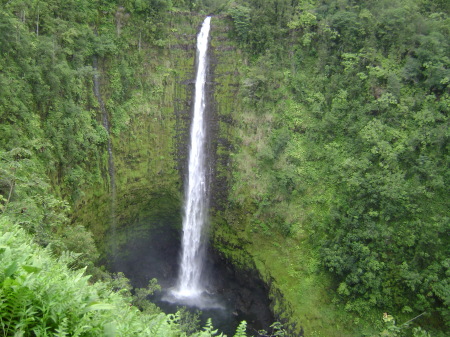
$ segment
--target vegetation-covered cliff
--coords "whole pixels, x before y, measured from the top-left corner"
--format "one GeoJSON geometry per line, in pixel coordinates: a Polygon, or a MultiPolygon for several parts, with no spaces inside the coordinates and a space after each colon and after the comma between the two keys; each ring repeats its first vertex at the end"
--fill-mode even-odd
{"type": "Polygon", "coordinates": [[[228,208],[218,215],[218,226],[215,239],[231,257],[253,260],[276,288],[280,289],[296,320],[309,335],[315,331],[327,331],[325,335],[349,335],[351,330],[368,334],[386,311],[405,322],[424,312],[414,323],[441,331],[449,329],[449,264],[448,172],[449,52],[449,7],[447,2],[415,1],[255,1],[237,2],[228,10],[233,21],[234,35],[245,54],[242,58],[241,109],[235,113],[235,150],[232,155],[231,185],[228,208]],[[242,254],[235,247],[244,247],[242,254]]]}
{"type": "MultiPolygon", "coordinates": [[[[449,151],[450,8],[447,1],[408,0],[355,2],[350,0],[241,0],[237,1],[189,0],[1,1],[0,16],[0,197],[2,232],[17,233],[19,242],[4,236],[0,252],[12,260],[11,245],[27,256],[2,265],[0,303],[10,303],[15,282],[40,276],[40,262],[23,262],[41,255],[18,227],[31,234],[34,241],[58,256],[76,252],[71,268],[85,267],[97,279],[110,279],[98,264],[99,257],[113,256],[133,236],[148,235],[148,226],[179,226],[182,189],[197,29],[205,14],[215,13],[211,35],[212,71],[214,75],[211,126],[214,130],[210,155],[213,165],[212,244],[221,254],[242,269],[255,268],[271,288],[276,313],[293,334],[303,331],[306,336],[329,336],[370,335],[407,336],[446,335],[450,327],[449,192],[449,151]]],[[[163,327],[174,335],[181,334],[176,324],[163,327]]],[[[86,311],[96,313],[113,310],[109,305],[86,311]]],[[[63,331],[64,316],[51,327],[63,331]]],[[[7,337],[12,331],[2,319],[2,329],[7,337]]],[[[20,322],[29,318],[19,315],[8,322],[20,322]]],[[[21,307],[36,300],[24,298],[21,307]]]]}

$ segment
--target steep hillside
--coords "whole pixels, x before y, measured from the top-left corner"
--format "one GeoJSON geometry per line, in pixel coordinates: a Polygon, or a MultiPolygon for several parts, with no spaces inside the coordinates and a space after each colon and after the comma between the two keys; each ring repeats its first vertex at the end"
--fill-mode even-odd
{"type": "MultiPolygon", "coordinates": [[[[312,336],[376,335],[384,329],[385,335],[420,336],[445,336],[450,328],[449,243],[449,147],[450,9],[447,1],[407,0],[358,2],[347,0],[253,0],[95,1],[91,0],[3,1],[0,13],[0,208],[6,230],[19,233],[18,226],[33,236],[33,241],[59,255],[69,250],[80,255],[71,264],[72,268],[86,267],[95,279],[108,278],[98,262],[127,252],[125,247],[134,237],[149,237],[151,229],[170,228],[174,236],[178,235],[194,73],[196,32],[206,13],[215,13],[211,32],[212,82],[208,84],[211,105],[209,123],[212,133],[208,149],[212,178],[212,244],[222,257],[242,270],[255,269],[270,287],[276,313],[290,332],[312,336]]],[[[35,276],[32,268],[24,267],[21,275],[35,276]]]]}
{"type": "Polygon", "coordinates": [[[360,4],[350,1],[255,1],[234,2],[228,10],[233,22],[233,35],[243,52],[240,69],[239,106],[233,113],[232,153],[230,163],[230,194],[224,210],[216,213],[214,240],[226,255],[244,265],[255,264],[273,287],[275,297],[283,297],[276,309],[286,310],[286,319],[304,329],[306,335],[342,336],[368,334],[382,328],[384,313],[392,314],[402,322],[412,321],[400,333],[412,334],[412,326],[421,326],[438,335],[449,329],[448,238],[449,222],[448,166],[449,58],[449,9],[446,2],[413,1],[372,2],[360,4]]]}

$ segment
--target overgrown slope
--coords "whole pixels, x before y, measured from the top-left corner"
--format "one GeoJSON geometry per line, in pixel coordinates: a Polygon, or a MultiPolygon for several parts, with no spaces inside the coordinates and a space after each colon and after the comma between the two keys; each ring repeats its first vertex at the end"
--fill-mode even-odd
{"type": "MultiPolygon", "coordinates": [[[[1,218],[0,224],[0,331],[3,336],[134,336],[174,336],[188,336],[182,329],[180,315],[166,315],[158,312],[144,313],[134,306],[130,297],[114,291],[111,283],[98,282],[94,284],[88,283],[89,276],[84,275],[84,270],[73,271],[66,264],[72,264],[76,256],[67,252],[57,259],[51,256],[51,251],[37,246],[26,232],[16,225],[12,225],[9,219],[1,218]]],[[[188,335],[199,337],[216,336],[210,320],[202,331],[188,335]]],[[[245,322],[239,326],[236,336],[245,336],[245,322]]],[[[122,289],[121,293],[127,294],[126,289],[122,289]]]]}
{"type": "Polygon", "coordinates": [[[416,1],[389,1],[357,3],[350,1],[235,1],[228,10],[234,26],[233,35],[244,53],[242,58],[240,96],[243,103],[232,115],[236,125],[232,159],[231,188],[226,211],[217,213],[215,239],[226,255],[246,265],[255,262],[261,272],[284,297],[286,318],[304,328],[306,335],[342,336],[372,332],[386,311],[406,321],[426,312],[412,323],[425,326],[438,335],[449,329],[450,296],[449,277],[449,142],[448,114],[450,109],[449,8],[446,2],[416,1]]]}
{"type": "MultiPolygon", "coordinates": [[[[156,224],[161,208],[176,222],[179,213],[184,151],[179,151],[188,123],[189,80],[194,60],[193,39],[202,16],[189,11],[214,8],[226,11],[233,29],[225,40],[228,28],[223,16],[211,34],[217,64],[216,95],[218,125],[216,145],[216,190],[221,195],[214,203],[214,245],[243,268],[256,266],[273,290],[277,312],[308,335],[346,336],[375,333],[381,326],[382,312],[393,314],[405,322],[419,315],[411,324],[424,326],[438,336],[449,330],[449,178],[448,129],[450,61],[449,5],[447,1],[408,0],[355,2],[349,0],[327,1],[253,0],[243,1],[83,1],[3,1],[0,13],[0,203],[2,215],[32,234],[35,241],[59,254],[68,250],[82,253],[75,263],[102,277],[94,262],[99,255],[94,240],[106,251],[105,237],[120,223],[117,245],[130,234],[141,235],[139,228],[131,227],[143,219],[156,224]],[[98,79],[107,119],[94,89],[94,78],[98,79]],[[112,171],[108,156],[111,144],[114,163],[112,171]]],[[[412,330],[403,329],[403,334],[412,334],[412,330]]]]}

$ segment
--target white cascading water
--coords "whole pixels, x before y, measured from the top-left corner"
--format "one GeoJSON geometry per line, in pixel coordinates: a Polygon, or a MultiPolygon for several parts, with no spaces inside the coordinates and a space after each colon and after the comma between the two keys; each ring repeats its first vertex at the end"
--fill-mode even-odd
{"type": "Polygon", "coordinates": [[[177,289],[173,292],[176,297],[181,298],[190,298],[199,296],[203,291],[201,281],[204,255],[203,234],[205,225],[207,218],[207,212],[208,203],[206,189],[206,165],[205,156],[206,128],[204,120],[205,100],[205,88],[207,65],[207,52],[211,18],[207,17],[203,23],[202,27],[197,40],[197,54],[198,60],[195,87],[195,97],[193,118],[191,128],[191,136],[189,157],[188,178],[185,193],[185,204],[183,222],[182,252],[178,282],[177,289]]]}

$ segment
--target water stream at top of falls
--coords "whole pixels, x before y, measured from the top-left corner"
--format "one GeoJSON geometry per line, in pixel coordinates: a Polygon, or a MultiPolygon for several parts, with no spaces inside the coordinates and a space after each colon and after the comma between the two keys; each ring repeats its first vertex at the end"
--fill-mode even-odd
{"type": "Polygon", "coordinates": [[[195,298],[200,296],[204,290],[201,280],[204,259],[205,247],[204,228],[207,222],[208,204],[206,180],[206,160],[205,156],[206,148],[205,98],[205,87],[208,62],[207,53],[211,18],[207,17],[204,21],[197,39],[197,66],[193,118],[191,123],[188,174],[188,178],[185,191],[185,199],[183,223],[182,252],[177,286],[173,293],[178,298],[195,298]]]}

